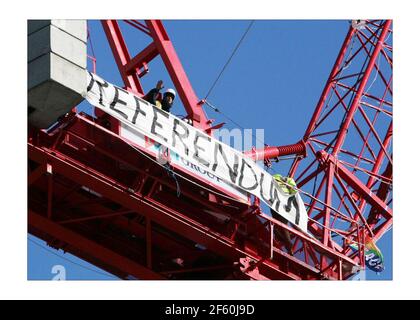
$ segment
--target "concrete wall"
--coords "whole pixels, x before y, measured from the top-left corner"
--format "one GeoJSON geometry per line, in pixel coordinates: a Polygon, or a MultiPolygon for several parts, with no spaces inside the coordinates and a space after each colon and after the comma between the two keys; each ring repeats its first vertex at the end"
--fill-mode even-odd
{"type": "Polygon", "coordinates": [[[55,122],[58,117],[69,111],[83,100],[86,88],[86,74],[87,52],[86,43],[87,37],[86,20],[28,20],[28,119],[30,124],[39,128],[47,128],[55,122]]]}

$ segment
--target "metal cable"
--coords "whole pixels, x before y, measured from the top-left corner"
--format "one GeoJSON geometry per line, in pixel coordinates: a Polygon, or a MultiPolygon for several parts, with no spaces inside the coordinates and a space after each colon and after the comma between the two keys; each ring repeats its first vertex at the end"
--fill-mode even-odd
{"type": "MultiPolygon", "coordinates": [[[[212,108],[215,112],[219,113],[223,116],[228,120],[234,124],[238,127],[243,130],[245,130],[245,128],[237,122],[235,121],[226,114],[212,104],[205,100],[205,104],[206,104],[212,108]]],[[[268,146],[268,144],[261,140],[253,133],[252,134],[252,135],[254,138],[265,146],[268,146]]]]}
{"type": "Polygon", "coordinates": [[[231,55],[223,67],[218,76],[213,83],[204,99],[205,101],[211,93],[217,83],[225,70],[231,61],[233,57],[239,48],[250,29],[255,21],[256,20],[251,20],[247,28],[243,34],[241,38],[234,49],[231,55]]]}

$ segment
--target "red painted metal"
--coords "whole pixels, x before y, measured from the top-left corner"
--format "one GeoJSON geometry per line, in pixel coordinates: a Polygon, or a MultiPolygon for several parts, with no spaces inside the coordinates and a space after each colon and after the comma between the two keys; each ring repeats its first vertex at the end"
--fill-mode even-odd
{"type": "Polygon", "coordinates": [[[104,29],[110,45],[122,78],[126,87],[135,93],[142,95],[144,94],[143,88],[142,88],[139,80],[136,74],[139,67],[138,65],[127,70],[126,67],[132,60],[117,21],[113,20],[103,20],[102,23],[104,29]]]}
{"type": "MultiPolygon", "coordinates": [[[[50,163],[54,174],[54,199],[52,220],[58,222],[61,227],[82,235],[90,241],[96,241],[99,245],[129,257],[128,249],[133,247],[144,252],[139,254],[140,265],[165,276],[175,267],[172,262],[174,258],[182,258],[187,271],[174,273],[172,277],[183,279],[194,276],[213,278],[212,271],[220,277],[253,278],[260,274],[260,278],[281,279],[316,279],[335,276],[335,272],[319,274],[313,262],[305,263],[281,251],[282,245],[276,239],[272,261],[270,255],[271,235],[269,225],[262,224],[260,219],[270,222],[278,228],[284,228],[319,255],[325,255],[329,260],[344,259],[346,266],[353,266],[355,262],[341,254],[323,246],[311,238],[253,209],[247,204],[221,198],[218,194],[207,195],[209,190],[180,181],[183,198],[176,198],[176,186],[155,164],[127,145],[126,141],[105,128],[96,124],[83,115],[78,115],[64,127],[50,134],[39,132],[39,145],[29,144],[29,157],[32,164],[50,163]],[[222,264],[231,263],[232,268],[212,268],[203,273],[188,270],[203,258],[222,264]],[[257,269],[241,271],[238,264],[241,257],[246,257],[251,261],[259,262],[257,269]],[[204,209],[221,212],[231,217],[228,224],[204,213],[204,209]],[[139,179],[132,179],[136,175],[146,182],[136,191],[134,187],[139,179]],[[198,248],[197,244],[206,247],[204,251],[198,248]],[[63,132],[57,144],[59,131],[63,132]],[[139,238],[144,244],[138,245],[139,238]],[[118,228],[119,232],[115,233],[114,228],[118,228]],[[56,143],[56,149],[50,149],[56,143]],[[98,232],[103,235],[99,239],[98,232]]],[[[29,206],[32,211],[46,219],[48,210],[43,200],[46,176],[39,173],[39,167],[32,170],[38,177],[31,185],[29,192],[29,206]]],[[[123,278],[136,275],[126,273],[111,261],[101,261],[101,267],[123,278]]],[[[57,234],[49,232],[48,226],[35,234],[46,241],[57,234]]],[[[78,242],[70,242],[71,252],[83,251],[78,242]]],[[[90,261],[96,261],[97,257],[84,253],[83,257],[90,261]]],[[[297,255],[301,249],[296,248],[297,255]]],[[[349,270],[344,273],[349,276],[349,270]]]]}
{"type": "MultiPolygon", "coordinates": [[[[374,50],[372,54],[369,58],[369,62],[367,68],[364,70],[362,79],[357,91],[356,95],[353,100],[346,114],[345,121],[340,127],[340,131],[337,138],[332,154],[336,156],[342,146],[347,135],[347,132],[351,122],[354,118],[354,113],[358,110],[363,113],[363,108],[359,108],[360,100],[362,96],[373,69],[376,63],[377,58],[382,48],[385,38],[388,34],[389,29],[391,24],[391,20],[387,20],[382,28],[380,37],[374,47],[374,50]]],[[[363,46],[367,45],[363,43],[363,46]]],[[[376,132],[373,130],[374,134],[376,132]]]]}
{"type": "Polygon", "coordinates": [[[109,42],[120,72],[122,78],[127,89],[142,96],[145,94],[141,86],[138,76],[146,74],[148,71],[141,73],[140,68],[147,69],[147,64],[160,55],[165,65],[177,91],[181,101],[187,112],[189,119],[193,120],[193,125],[205,131],[210,127],[211,121],[209,121],[192,87],[162,22],[158,20],[146,20],[146,26],[135,20],[126,20],[124,21],[149,35],[153,42],[133,58],[131,58],[126,45],[120,28],[117,21],[113,20],[103,20],[102,24],[109,42]]]}
{"type": "MultiPolygon", "coordinates": [[[[74,254],[121,278],[163,279],[347,279],[364,266],[363,247],[367,235],[377,240],[392,224],[391,192],[392,174],[392,49],[390,21],[368,21],[365,29],[356,30],[350,27],[330,75],[302,141],[292,145],[253,150],[246,154],[259,161],[294,154],[298,155],[289,171],[300,186],[310,219],[308,225],[310,236],[281,223],[262,212],[258,199],[239,201],[226,191],[176,167],[174,171],[188,179],[178,178],[181,195],[177,196],[178,187],[173,178],[150,158],[150,152],[142,147],[133,148],[108,121],[115,121],[102,115],[96,119],[84,114],[69,116],[48,131],[30,128],[28,141],[29,171],[28,183],[29,231],[53,246],[74,254]],[[289,254],[274,233],[278,229],[289,231],[293,242],[293,255],[289,254]],[[348,245],[351,240],[360,243],[360,250],[353,252],[348,245]]],[[[204,131],[213,130],[191,86],[162,23],[154,20],[143,23],[133,20],[125,21],[131,26],[151,37],[152,43],[133,57],[129,53],[117,21],[107,20],[102,23],[125,86],[140,97],[144,94],[139,80],[149,72],[148,63],[157,56],[161,57],[193,124],[204,131]]]]}
{"type": "Polygon", "coordinates": [[[273,146],[268,146],[263,149],[259,150],[251,150],[244,153],[253,159],[253,160],[257,161],[267,159],[271,159],[293,154],[298,156],[305,157],[306,155],[306,150],[305,143],[302,141],[291,145],[279,146],[271,147],[273,146]]]}
{"type": "Polygon", "coordinates": [[[195,126],[204,130],[208,128],[210,123],[205,114],[201,104],[194,91],[185,72],[167,33],[161,21],[157,20],[147,20],[146,23],[166,67],[188,114],[190,119],[192,119],[195,126]]]}
{"type": "Polygon", "coordinates": [[[63,227],[49,219],[37,214],[30,210],[28,216],[28,221],[32,232],[36,234],[46,232],[51,236],[70,245],[66,247],[66,251],[72,252],[72,244],[76,243],[77,251],[83,251],[83,253],[90,256],[93,261],[94,258],[102,260],[102,264],[110,264],[110,262],[122,272],[135,276],[140,279],[161,280],[165,278],[161,275],[153,272],[150,269],[143,267],[137,263],[106,248],[99,245],[95,242],[85,238],[79,234],[73,232],[68,229],[63,227]]]}
{"type": "MultiPolygon", "coordinates": [[[[319,234],[325,245],[331,246],[332,234],[328,227],[335,229],[341,233],[348,232],[350,238],[359,241],[368,235],[377,241],[392,224],[393,214],[389,203],[392,199],[392,121],[392,39],[391,20],[379,22],[368,21],[365,29],[354,29],[350,27],[339,54],[303,138],[308,152],[306,159],[295,158],[288,175],[295,176],[298,186],[313,194],[318,199],[324,196],[325,204],[308,197],[308,212],[312,220],[317,222],[317,228],[311,227],[312,231],[319,234]],[[356,224],[362,236],[358,235],[357,240],[351,231],[356,224]],[[330,209],[335,207],[343,216],[338,214],[330,209]],[[380,186],[375,189],[375,184],[380,186]]],[[[364,267],[364,262],[360,260],[360,265],[364,267]]]]}

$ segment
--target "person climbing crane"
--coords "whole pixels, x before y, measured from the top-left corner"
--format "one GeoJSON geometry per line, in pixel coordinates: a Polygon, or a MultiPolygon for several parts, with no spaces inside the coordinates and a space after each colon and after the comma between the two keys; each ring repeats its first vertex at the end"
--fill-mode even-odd
{"type": "Polygon", "coordinates": [[[167,89],[163,95],[163,97],[160,91],[160,90],[164,88],[163,81],[159,80],[156,85],[155,88],[151,89],[144,97],[144,100],[167,112],[170,112],[170,110],[176,97],[176,93],[174,89],[171,88],[167,89]]]}

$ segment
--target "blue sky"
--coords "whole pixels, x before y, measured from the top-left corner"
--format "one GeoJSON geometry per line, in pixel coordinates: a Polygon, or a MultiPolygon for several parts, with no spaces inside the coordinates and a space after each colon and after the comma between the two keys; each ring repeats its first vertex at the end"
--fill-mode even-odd
{"type": "MultiPolygon", "coordinates": [[[[345,20],[334,21],[330,20],[311,21],[283,20],[256,20],[244,41],[209,97],[209,101],[245,128],[265,129],[265,142],[271,145],[283,145],[297,142],[303,135],[330,72],[348,29],[349,22],[345,20]]],[[[203,99],[249,23],[247,20],[236,20],[188,21],[164,21],[165,26],[197,96],[203,99]]],[[[73,256],[45,247],[40,239],[29,236],[28,247],[28,279],[50,279],[55,276],[51,271],[54,265],[65,266],[67,279],[100,280],[114,279],[115,277],[73,256]]],[[[88,21],[97,63],[97,74],[110,82],[122,86],[122,81],[104,33],[99,21],[88,21]]],[[[385,271],[378,275],[370,271],[367,272],[367,280],[385,280],[392,279],[392,229],[377,243],[385,257],[385,271]]],[[[149,65],[150,73],[141,80],[145,91],[153,87],[158,80],[163,79],[166,88],[171,86],[171,82],[159,58],[149,65]]],[[[130,27],[121,24],[129,48],[133,54],[145,47],[149,42],[146,36],[130,27]]],[[[207,108],[208,117],[216,119],[216,123],[227,122],[226,128],[236,127],[222,116],[207,108]]],[[[177,114],[186,114],[180,102],[176,100],[172,113],[177,114]]],[[[275,169],[280,172],[287,172],[289,165],[280,163],[275,169]]],[[[80,105],[80,109],[89,112],[90,106],[85,102],[80,105]]]]}

